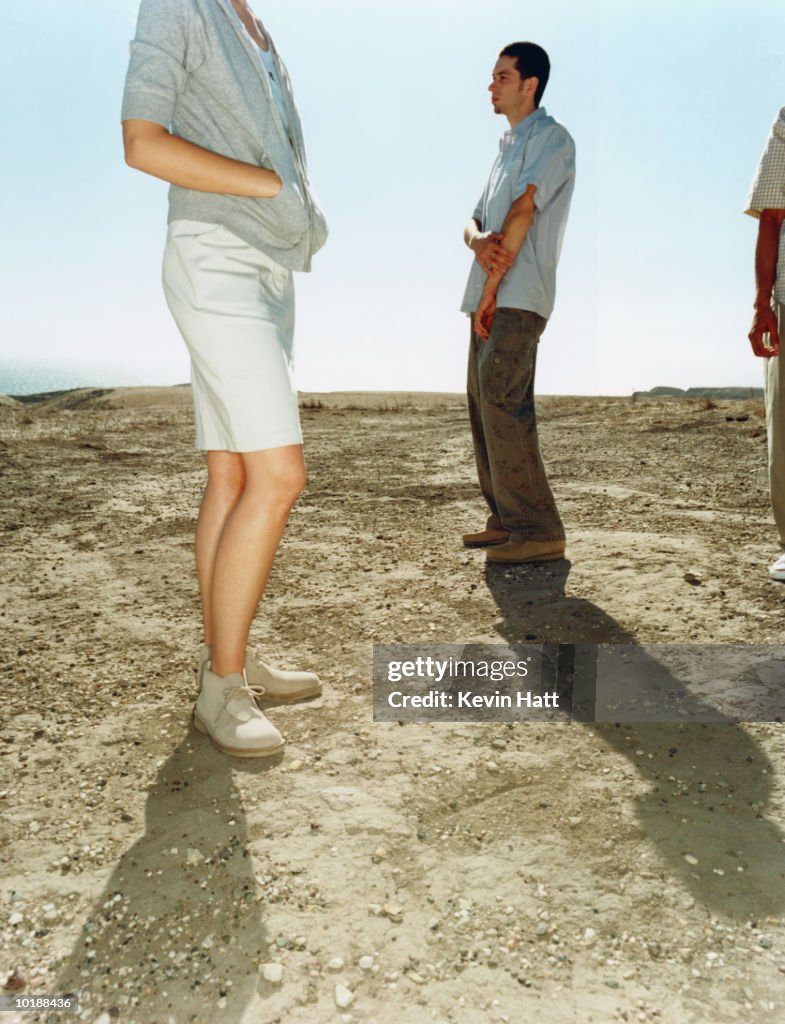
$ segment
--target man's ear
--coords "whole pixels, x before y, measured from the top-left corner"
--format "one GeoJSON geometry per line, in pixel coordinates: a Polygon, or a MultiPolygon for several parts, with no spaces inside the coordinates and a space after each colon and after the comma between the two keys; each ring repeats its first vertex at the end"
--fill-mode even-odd
{"type": "Polygon", "coordinates": [[[534,96],[539,85],[539,80],[537,76],[530,76],[525,80],[524,87],[525,94],[528,95],[534,96]]]}

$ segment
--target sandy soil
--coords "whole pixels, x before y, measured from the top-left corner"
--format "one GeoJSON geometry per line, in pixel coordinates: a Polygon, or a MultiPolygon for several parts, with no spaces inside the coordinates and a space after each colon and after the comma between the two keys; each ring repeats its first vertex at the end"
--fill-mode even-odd
{"type": "MultiPolygon", "coordinates": [[[[551,641],[782,643],[785,589],[766,578],[776,539],[766,499],[765,440],[760,402],[542,398],[542,446],[569,533],[569,562],[487,571],[482,553],[462,550],[458,535],[482,523],[464,403],[455,396],[305,396],[303,415],[311,482],[293,514],[252,641],[279,666],[317,668],[326,682],[322,699],[269,712],[289,741],[275,762],[236,761],[219,754],[190,725],[199,634],[191,545],[203,477],[185,388],[68,394],[34,405],[0,403],[2,470],[2,622],[0,972],[26,980],[20,994],[79,992],[87,1021],[155,1022],[447,1024],[667,1021],[673,1024],[771,1024],[785,1020],[785,737],[780,725],[373,724],[370,678],[372,642],[551,641]]],[[[74,1020],[66,1014],[11,1014],[11,1020],[74,1020]]]]}

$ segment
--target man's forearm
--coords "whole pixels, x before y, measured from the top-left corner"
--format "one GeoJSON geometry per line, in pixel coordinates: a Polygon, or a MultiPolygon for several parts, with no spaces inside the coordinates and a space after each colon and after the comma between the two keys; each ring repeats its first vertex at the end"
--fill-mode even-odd
{"type": "MultiPolygon", "coordinates": [[[[535,213],[534,195],[537,186],[530,185],[524,194],[514,201],[509,210],[501,230],[503,237],[501,245],[515,260],[530,229],[535,213]]],[[[494,269],[488,276],[486,283],[486,289],[498,290],[499,285],[507,269],[494,269]]]]}

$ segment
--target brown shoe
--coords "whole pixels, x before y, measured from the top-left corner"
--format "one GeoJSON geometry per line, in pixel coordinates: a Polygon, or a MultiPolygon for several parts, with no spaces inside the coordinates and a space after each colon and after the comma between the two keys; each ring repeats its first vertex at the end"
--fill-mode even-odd
{"type": "Polygon", "coordinates": [[[518,563],[543,562],[563,559],[565,554],[566,542],[562,540],[555,540],[543,541],[530,540],[526,541],[509,541],[486,552],[486,559],[493,562],[514,564],[518,563]]]}
{"type": "Polygon", "coordinates": [[[499,529],[486,529],[478,532],[465,534],[462,539],[464,547],[486,547],[503,544],[509,540],[510,532],[499,529]]]}

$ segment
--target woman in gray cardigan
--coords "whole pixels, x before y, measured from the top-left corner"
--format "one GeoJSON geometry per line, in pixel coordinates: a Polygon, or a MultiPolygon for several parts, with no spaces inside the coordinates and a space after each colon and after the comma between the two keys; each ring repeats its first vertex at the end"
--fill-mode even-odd
{"type": "Polygon", "coordinates": [[[243,757],[265,756],[281,750],[284,740],[258,707],[262,693],[276,701],[294,701],[319,694],[322,685],[314,673],[282,672],[252,658],[247,651],[249,632],[292,506],[306,482],[296,391],[292,380],[293,304],[292,270],[310,270],[311,255],[323,245],[328,230],[309,183],[300,121],[285,68],[266,29],[244,0],[142,0],[125,86],[122,115],[126,163],[169,182],[169,227],[164,259],[164,285],[167,301],[191,355],[197,446],[207,452],[208,478],[196,528],[196,557],[205,634],[199,658],[200,690],[193,721],[224,752],[243,757]]]}

